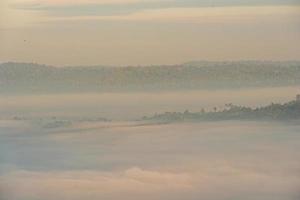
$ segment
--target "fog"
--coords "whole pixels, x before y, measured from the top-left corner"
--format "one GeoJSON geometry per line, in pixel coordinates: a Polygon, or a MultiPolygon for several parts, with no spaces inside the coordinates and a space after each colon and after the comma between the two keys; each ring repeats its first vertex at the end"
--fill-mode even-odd
{"type": "Polygon", "coordinates": [[[131,93],[120,93],[66,94],[38,95],[0,96],[0,116],[8,117],[19,116],[37,116],[84,117],[102,117],[110,119],[123,120],[127,120],[138,119],[145,115],[152,115],[157,112],[158,113],[169,111],[183,111],[187,109],[194,112],[200,111],[203,108],[209,110],[216,106],[222,108],[226,103],[230,103],[253,107],[266,105],[272,102],[277,103],[283,103],[294,99],[295,95],[299,93],[299,87],[276,87],[272,88],[257,88],[238,90],[203,90],[175,92],[131,93]]]}
{"type": "Polygon", "coordinates": [[[299,165],[300,129],[299,123],[261,122],[240,122],[236,121],[224,122],[196,123],[184,123],[164,125],[141,125],[131,122],[88,122],[76,123],[69,127],[50,129],[35,127],[25,122],[7,121],[2,121],[0,125],[0,156],[1,160],[0,193],[1,200],[35,200],[42,199],[46,200],[115,199],[188,199],[194,200],[199,199],[215,200],[236,199],[277,200],[299,200],[300,173],[299,165]]]}
{"type": "Polygon", "coordinates": [[[201,199],[212,200],[240,199],[247,200],[298,200],[300,196],[300,134],[300,121],[234,121],[186,122],[167,124],[155,124],[132,120],[156,112],[189,110],[198,112],[202,107],[208,110],[215,106],[221,107],[226,103],[231,103],[255,107],[272,103],[279,103],[293,100],[299,88],[284,87],[273,88],[238,90],[191,91],[159,93],[125,93],[81,94],[0,96],[0,200],[80,200],[84,199],[95,200],[103,199],[112,200],[122,199],[127,200],[197,200],[201,199]],[[59,117],[72,123],[53,125],[46,124],[50,121],[61,120],[59,117]],[[102,117],[112,119],[112,121],[91,120],[82,120],[90,117],[102,117]]]}

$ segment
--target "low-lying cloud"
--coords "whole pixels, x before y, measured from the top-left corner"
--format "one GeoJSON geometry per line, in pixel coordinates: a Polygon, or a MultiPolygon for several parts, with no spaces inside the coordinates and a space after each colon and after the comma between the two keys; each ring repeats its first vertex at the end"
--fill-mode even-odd
{"type": "Polygon", "coordinates": [[[1,177],[0,184],[2,190],[1,197],[2,200],[35,200],[39,199],[50,200],[55,199],[66,200],[70,199],[75,200],[88,199],[92,200],[101,199],[150,199],[209,199],[221,199],[236,198],[263,200],[281,200],[283,199],[296,200],[300,181],[298,177],[290,176],[281,177],[274,174],[269,174],[235,168],[228,166],[215,169],[201,169],[191,172],[172,172],[157,170],[146,170],[136,167],[131,168],[121,171],[72,171],[50,172],[23,171],[21,170],[12,172],[1,177]]]}

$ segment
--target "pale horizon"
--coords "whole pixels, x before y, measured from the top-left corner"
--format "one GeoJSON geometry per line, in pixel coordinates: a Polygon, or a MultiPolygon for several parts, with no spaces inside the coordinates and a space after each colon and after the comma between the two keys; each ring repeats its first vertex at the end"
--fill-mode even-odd
{"type": "Polygon", "coordinates": [[[260,60],[252,59],[248,60],[244,59],[239,59],[235,60],[191,60],[179,63],[159,63],[139,64],[104,64],[100,63],[80,65],[80,64],[56,64],[41,63],[33,61],[29,62],[25,61],[13,61],[9,60],[5,61],[0,61],[0,65],[3,64],[9,63],[24,64],[30,64],[39,65],[62,68],[67,67],[141,67],[162,66],[173,66],[182,65],[195,62],[203,62],[214,63],[239,62],[243,63],[244,62],[272,62],[277,63],[296,62],[300,62],[300,59],[296,60],[260,60]]]}

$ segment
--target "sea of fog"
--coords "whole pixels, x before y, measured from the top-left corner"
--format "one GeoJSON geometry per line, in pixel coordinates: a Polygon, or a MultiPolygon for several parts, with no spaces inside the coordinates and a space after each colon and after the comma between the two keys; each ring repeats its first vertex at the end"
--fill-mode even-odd
{"type": "Polygon", "coordinates": [[[161,93],[124,93],[44,95],[0,96],[0,200],[156,200],[300,200],[300,121],[223,121],[190,123],[152,124],[131,120],[146,115],[150,115],[156,112],[174,111],[210,109],[215,106],[221,107],[226,103],[231,103],[255,107],[271,103],[286,102],[294,99],[300,88],[267,88],[263,89],[173,92],[161,93]],[[90,120],[77,120],[79,118],[100,117],[112,119],[112,121],[90,120]],[[56,121],[60,117],[66,119],[69,123],[48,124],[56,121]]]}
{"type": "Polygon", "coordinates": [[[134,122],[79,122],[67,127],[51,128],[43,128],[33,125],[26,121],[2,120],[0,124],[0,200],[80,200],[84,199],[95,200],[103,199],[116,200],[197,200],[201,199],[210,200],[227,200],[231,199],[256,200],[300,200],[300,124],[295,122],[258,122],[236,121],[200,123],[185,123],[158,125],[153,124],[147,125],[134,122]]]}

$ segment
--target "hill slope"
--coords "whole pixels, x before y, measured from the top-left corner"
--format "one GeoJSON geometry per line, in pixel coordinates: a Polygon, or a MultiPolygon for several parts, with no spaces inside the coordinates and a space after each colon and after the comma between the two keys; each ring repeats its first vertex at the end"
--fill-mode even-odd
{"type": "Polygon", "coordinates": [[[85,67],[56,67],[26,63],[6,63],[0,64],[0,92],[7,93],[15,93],[21,92],[25,93],[66,92],[92,92],[115,91],[123,91],[172,90],[195,89],[213,89],[255,87],[284,86],[294,86],[300,84],[300,62],[267,62],[250,61],[246,62],[195,62],[171,66],[156,66],[134,67],[105,67],[101,66],[85,67]]]}
{"type": "Polygon", "coordinates": [[[236,106],[231,104],[227,105],[225,109],[219,111],[209,112],[204,112],[206,111],[192,113],[187,111],[183,112],[168,112],[160,114],[155,115],[150,117],[145,117],[142,119],[147,121],[166,122],[191,121],[202,121],[225,120],[300,120],[300,101],[292,101],[284,104],[271,104],[265,107],[253,108],[241,106],[236,106]]]}

